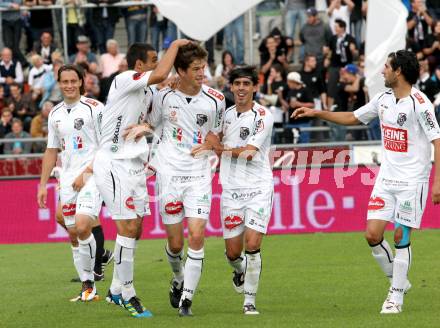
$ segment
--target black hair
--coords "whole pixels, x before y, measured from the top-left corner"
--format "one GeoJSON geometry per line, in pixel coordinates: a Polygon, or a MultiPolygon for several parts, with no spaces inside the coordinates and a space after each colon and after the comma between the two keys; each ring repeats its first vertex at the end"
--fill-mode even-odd
{"type": "Polygon", "coordinates": [[[174,67],[177,73],[179,68],[186,71],[193,61],[198,60],[207,60],[208,54],[206,50],[197,44],[192,42],[185,45],[179,48],[174,64],[174,67]]]}
{"type": "Polygon", "coordinates": [[[129,48],[127,52],[126,57],[128,68],[128,69],[133,70],[135,67],[137,59],[138,60],[140,60],[145,63],[148,59],[147,52],[150,51],[156,51],[152,45],[145,43],[133,43],[129,48]]]}
{"type": "Polygon", "coordinates": [[[390,64],[393,71],[395,71],[400,68],[401,72],[404,77],[406,81],[412,85],[416,83],[418,79],[420,66],[416,56],[413,52],[406,50],[398,50],[400,51],[390,53],[387,57],[391,59],[390,64]]]}
{"type": "Polygon", "coordinates": [[[235,62],[234,56],[233,55],[231,51],[227,50],[226,50],[222,52],[222,63],[224,67],[225,65],[225,59],[226,55],[230,55],[232,64],[236,63],[235,62]]]}
{"type": "Polygon", "coordinates": [[[82,96],[85,92],[84,79],[84,72],[82,68],[77,65],[67,64],[62,66],[61,66],[59,70],[58,71],[57,81],[59,82],[61,77],[61,73],[65,71],[74,71],[77,75],[79,79],[82,83],[80,89],[80,93],[82,96]]]}
{"type": "Polygon", "coordinates": [[[258,74],[257,70],[255,66],[240,66],[236,68],[235,68],[230,72],[229,79],[229,84],[233,84],[234,80],[238,78],[249,78],[255,86],[256,85],[258,84],[258,74]]]}
{"type": "Polygon", "coordinates": [[[346,29],[347,25],[345,21],[340,19],[336,19],[335,21],[336,22],[334,23],[339,25],[339,27],[346,29]]]}

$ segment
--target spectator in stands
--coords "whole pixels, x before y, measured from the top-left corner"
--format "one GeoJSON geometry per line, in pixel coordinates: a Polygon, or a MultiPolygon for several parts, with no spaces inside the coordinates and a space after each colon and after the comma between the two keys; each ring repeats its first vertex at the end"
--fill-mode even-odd
{"type": "Polygon", "coordinates": [[[271,68],[270,69],[269,75],[265,83],[262,88],[261,92],[266,95],[278,95],[279,92],[284,90],[287,89],[287,85],[285,79],[285,72],[283,68],[280,64],[273,64],[271,68]]]}
{"type": "Polygon", "coordinates": [[[78,50],[76,54],[71,55],[69,58],[69,62],[73,64],[78,64],[82,62],[87,62],[88,64],[93,63],[97,64],[97,58],[95,54],[90,50],[90,41],[88,37],[83,35],[80,35],[77,40],[76,46],[78,50]]]}
{"type": "Polygon", "coordinates": [[[411,0],[411,10],[408,15],[407,20],[408,35],[411,40],[419,45],[420,48],[423,48],[424,44],[429,32],[429,26],[432,26],[433,20],[429,13],[428,13],[424,4],[423,0],[411,0]]]}
{"type": "Polygon", "coordinates": [[[311,54],[307,54],[305,58],[302,70],[300,71],[300,75],[304,84],[311,94],[314,100],[315,105],[314,108],[323,110],[327,110],[327,99],[326,86],[322,70],[318,68],[317,57],[311,54]]]}
{"type": "Polygon", "coordinates": [[[4,89],[2,85],[0,85],[0,115],[2,111],[5,107],[7,107],[5,98],[4,93],[4,89]]]}
{"type": "Polygon", "coordinates": [[[22,25],[21,21],[19,8],[22,3],[22,0],[5,0],[0,2],[0,8],[10,9],[9,10],[2,12],[1,18],[2,20],[2,30],[3,42],[4,46],[11,49],[15,60],[20,62],[23,66],[27,63],[26,59],[21,52],[19,48],[20,44],[22,25]]]}
{"type": "Polygon", "coordinates": [[[78,64],[82,69],[84,73],[84,90],[85,88],[84,96],[95,99],[98,99],[100,95],[100,90],[99,79],[95,71],[91,71],[89,66],[92,66],[85,62],[82,62],[78,64]]]}
{"type": "MultiPolygon", "coordinates": [[[[151,40],[152,46],[158,51],[162,49],[160,40],[162,36],[163,43],[167,35],[167,26],[168,22],[159,11],[158,7],[153,5],[150,15],[151,40]]],[[[172,38],[171,41],[172,43],[172,38]]]]}
{"type": "Polygon", "coordinates": [[[80,7],[88,2],[85,0],[58,0],[56,4],[65,5],[70,5],[66,9],[66,15],[67,25],[66,23],[67,31],[67,47],[69,56],[73,55],[76,51],[76,44],[77,38],[85,33],[84,27],[86,23],[85,11],[86,10],[80,7]]]}
{"type": "Polygon", "coordinates": [[[417,86],[420,91],[424,92],[431,102],[434,102],[436,94],[440,91],[436,82],[432,79],[431,78],[429,70],[428,60],[424,59],[423,60],[419,60],[419,68],[420,72],[419,79],[417,83],[417,86]]]}
{"type": "Polygon", "coordinates": [[[358,54],[356,47],[356,41],[351,35],[346,32],[346,25],[345,21],[337,19],[335,22],[335,30],[336,34],[332,36],[329,46],[329,52],[330,50],[329,59],[330,61],[328,71],[329,75],[328,80],[328,108],[331,109],[334,103],[334,99],[337,95],[337,86],[339,79],[339,72],[342,67],[353,62],[354,57],[358,54]]]}
{"type": "Polygon", "coordinates": [[[129,47],[132,43],[138,42],[142,43],[146,42],[147,36],[147,28],[148,10],[148,6],[135,5],[123,9],[123,13],[125,20],[128,42],[129,47]]]}
{"type": "Polygon", "coordinates": [[[335,24],[336,20],[340,20],[344,21],[346,25],[346,29],[347,33],[350,33],[350,18],[351,12],[354,8],[354,4],[352,0],[331,0],[330,4],[327,11],[329,18],[329,24],[333,34],[336,34],[335,24]]]}
{"type": "Polygon", "coordinates": [[[257,24],[259,27],[259,35],[256,35],[255,39],[259,39],[260,35],[264,38],[268,36],[270,32],[276,27],[281,29],[282,23],[281,7],[284,0],[265,0],[258,4],[256,8],[256,14],[257,24]]]}
{"type": "Polygon", "coordinates": [[[282,65],[285,70],[289,69],[288,68],[288,63],[286,55],[286,48],[285,43],[280,42],[282,38],[278,29],[274,29],[271,35],[264,39],[262,43],[259,48],[260,54],[260,61],[261,71],[265,76],[265,80],[267,79],[269,72],[271,66],[277,63],[282,65]]]}
{"type": "Polygon", "coordinates": [[[352,34],[355,38],[356,39],[357,47],[360,48],[362,43],[362,34],[363,16],[364,4],[364,0],[352,0],[354,4],[354,6],[351,12],[350,17],[350,21],[352,34]]]}
{"type": "Polygon", "coordinates": [[[302,28],[300,34],[300,39],[303,45],[303,54],[311,54],[315,55],[319,62],[322,63],[324,56],[324,47],[328,45],[332,36],[332,33],[328,25],[323,23],[318,16],[317,10],[313,6],[306,11],[307,15],[307,19],[306,23],[302,28]]]}
{"type": "Polygon", "coordinates": [[[300,107],[305,107],[314,108],[314,103],[313,98],[309,90],[305,86],[301,79],[301,75],[297,72],[290,72],[287,76],[288,89],[283,94],[283,98],[280,100],[284,111],[288,112],[289,121],[285,127],[288,134],[292,128],[291,140],[296,141],[299,143],[308,143],[310,139],[310,132],[306,131],[301,132],[301,128],[307,127],[311,126],[311,118],[297,119],[295,120],[290,117],[294,110],[300,107]],[[298,141],[296,135],[299,131],[299,136],[298,141]]]}
{"type": "Polygon", "coordinates": [[[241,15],[224,27],[224,38],[226,41],[225,49],[229,51],[233,54],[234,60],[235,58],[237,64],[244,64],[244,15],[241,15]]]}
{"type": "Polygon", "coordinates": [[[53,60],[53,69],[45,74],[43,78],[43,95],[42,99],[40,103],[40,108],[44,102],[49,101],[53,102],[55,105],[62,101],[62,95],[59,86],[57,82],[57,76],[59,68],[63,65],[63,61],[59,60],[53,60]]]}
{"type": "Polygon", "coordinates": [[[125,56],[119,52],[119,46],[117,41],[113,39],[109,39],[106,44],[107,52],[101,55],[99,61],[99,65],[101,73],[103,78],[109,77],[112,74],[118,70],[119,65],[121,61],[125,56]]]}
{"type": "Polygon", "coordinates": [[[107,98],[110,87],[114,77],[123,72],[128,70],[128,67],[126,59],[124,59],[126,58],[122,59],[118,67],[118,71],[117,71],[112,74],[107,78],[105,78],[101,79],[100,84],[99,82],[101,91],[100,93],[99,100],[104,103],[105,103],[107,98]]]}
{"type": "Polygon", "coordinates": [[[216,82],[221,84],[222,85],[228,84],[230,71],[235,68],[235,61],[233,55],[230,51],[226,50],[222,52],[222,59],[220,64],[218,64],[215,70],[214,77],[216,80],[216,82]]]}
{"type": "MultiPolygon", "coordinates": [[[[51,110],[53,109],[54,105],[51,101],[46,101],[43,105],[40,113],[32,119],[30,133],[33,138],[42,138],[47,137],[48,133],[48,116],[51,110]]],[[[35,142],[33,149],[35,153],[43,153],[46,147],[46,142],[35,142]]]]}
{"type": "Polygon", "coordinates": [[[440,20],[440,0],[426,0],[425,4],[431,17],[435,20],[440,20]]]}
{"type": "MultiPolygon", "coordinates": [[[[101,7],[97,7],[92,9],[92,16],[93,22],[92,26],[97,43],[97,46],[100,53],[101,54],[105,53],[106,49],[106,43],[108,39],[113,39],[114,37],[115,26],[118,21],[121,14],[119,7],[101,7]]],[[[119,0],[88,0],[88,2],[96,4],[113,4],[119,2],[119,0]]]]}
{"type": "Polygon", "coordinates": [[[44,64],[48,65],[52,64],[52,57],[51,59],[52,53],[53,53],[57,50],[56,46],[53,42],[53,38],[51,33],[49,32],[43,32],[41,35],[40,39],[34,43],[33,51],[37,54],[41,56],[43,59],[44,64]]]}
{"type": "Polygon", "coordinates": [[[23,124],[25,131],[29,131],[32,118],[36,115],[36,108],[35,104],[32,100],[30,93],[23,93],[19,84],[14,83],[10,85],[10,96],[6,100],[8,106],[13,112],[14,117],[19,118],[23,124]]]}
{"type": "MultiPolygon", "coordinates": [[[[33,42],[39,39],[43,32],[49,32],[52,36],[54,33],[52,14],[52,9],[40,9],[38,10],[32,10],[30,17],[30,28],[32,32],[33,42]]],[[[50,6],[54,4],[54,0],[25,0],[24,3],[25,5],[30,7],[37,6],[50,6]]]]}
{"type": "MultiPolygon", "coordinates": [[[[1,113],[0,120],[0,139],[4,138],[7,134],[11,132],[12,128],[12,122],[13,116],[12,111],[7,108],[4,108],[1,113]]],[[[0,143],[0,154],[3,154],[4,143],[0,143]]]]}
{"type": "Polygon", "coordinates": [[[427,35],[423,48],[423,54],[427,57],[429,64],[430,72],[433,72],[436,67],[440,64],[440,21],[436,21],[432,29],[433,33],[427,35]]]}
{"type": "Polygon", "coordinates": [[[3,84],[5,96],[9,96],[9,86],[14,83],[22,84],[24,79],[22,67],[20,62],[12,59],[12,53],[11,49],[4,47],[1,53],[0,72],[0,84],[3,84]]]}
{"type": "Polygon", "coordinates": [[[28,83],[32,97],[32,101],[36,102],[41,96],[43,92],[43,78],[44,74],[52,69],[52,65],[45,65],[41,56],[36,54],[31,57],[32,67],[28,75],[28,83]]]}
{"type": "MultiPolygon", "coordinates": [[[[15,155],[22,154],[30,154],[32,147],[32,142],[15,141],[17,142],[9,142],[4,144],[4,154],[11,154],[15,155]]],[[[21,120],[17,118],[13,118],[12,123],[11,132],[5,135],[5,139],[12,139],[31,138],[31,135],[27,132],[23,131],[23,124],[21,120]]]]}
{"type": "Polygon", "coordinates": [[[306,20],[306,16],[307,0],[286,0],[284,9],[285,13],[285,21],[284,19],[286,35],[294,40],[297,39],[296,34],[296,28],[298,22],[298,31],[302,28],[306,20]]]}

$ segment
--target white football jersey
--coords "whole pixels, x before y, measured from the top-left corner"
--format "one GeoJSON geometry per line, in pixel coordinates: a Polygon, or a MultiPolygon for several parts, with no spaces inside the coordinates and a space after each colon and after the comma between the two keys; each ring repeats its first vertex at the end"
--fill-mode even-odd
{"type": "Polygon", "coordinates": [[[177,90],[166,88],[159,91],[158,96],[154,98],[152,113],[147,117],[147,121],[154,127],[162,126],[161,137],[154,156],[149,165],[162,174],[169,174],[177,176],[198,176],[210,173],[210,164],[206,156],[195,158],[190,155],[191,149],[195,146],[203,143],[208,132],[219,133],[222,128],[222,119],[225,108],[224,96],[219,91],[203,85],[199,93],[194,96],[188,96],[177,90]]]}
{"type": "Polygon", "coordinates": [[[271,186],[273,183],[273,178],[269,156],[272,135],[273,123],[273,117],[270,111],[254,101],[252,109],[242,113],[238,113],[234,105],[226,110],[223,125],[223,144],[228,148],[238,148],[250,145],[257,147],[258,151],[251,161],[248,161],[244,158],[234,158],[224,153],[222,155],[220,169],[220,177],[223,188],[248,188],[254,186],[271,186]]]}
{"type": "Polygon", "coordinates": [[[101,134],[100,139],[100,151],[108,152],[112,158],[119,159],[140,158],[146,162],[148,155],[148,146],[145,138],[141,138],[137,143],[134,140],[126,141],[122,138],[122,134],[129,125],[136,124],[143,122],[146,116],[149,104],[148,99],[148,90],[147,85],[151,72],[141,73],[131,70],[118,74],[112,82],[106,104],[102,114],[100,125],[101,134]]]}
{"type": "Polygon", "coordinates": [[[97,127],[98,118],[103,108],[103,104],[96,100],[82,96],[79,102],[72,104],[66,104],[63,102],[54,107],[51,111],[48,118],[48,137],[47,148],[56,148],[61,149],[62,174],[70,176],[74,175],[76,176],[85,169],[88,164],[93,160],[95,152],[98,146],[97,127]]]}
{"type": "Polygon", "coordinates": [[[364,124],[379,116],[382,133],[382,160],[379,177],[392,180],[410,182],[423,182],[428,181],[431,169],[431,141],[440,138],[440,130],[434,112],[433,106],[424,93],[412,87],[410,96],[397,100],[393,92],[389,91],[376,95],[371,101],[354,112],[355,117],[364,124]]]}

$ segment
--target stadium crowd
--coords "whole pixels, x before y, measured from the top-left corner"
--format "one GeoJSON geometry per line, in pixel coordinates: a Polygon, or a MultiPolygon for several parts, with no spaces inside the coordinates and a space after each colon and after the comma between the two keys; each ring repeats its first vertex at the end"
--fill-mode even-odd
{"type": "MultiPolygon", "coordinates": [[[[367,0],[265,0],[256,7],[256,32],[253,38],[259,52],[260,90],[256,96],[258,101],[271,109],[275,118],[274,143],[308,142],[325,140],[380,140],[380,128],[377,120],[366,129],[350,132],[332,125],[329,133],[309,133],[305,127],[322,126],[323,122],[306,118],[299,120],[289,119],[290,115],[295,109],[303,106],[332,111],[352,111],[369,101],[364,76],[364,41],[367,0]]],[[[54,41],[54,35],[62,35],[60,10],[52,9],[20,11],[19,6],[46,6],[56,4],[74,5],[67,9],[67,42],[68,62],[82,66],[85,71],[85,96],[105,102],[112,79],[119,73],[127,69],[127,64],[114,37],[116,23],[124,19],[128,43],[149,41],[162,55],[177,36],[176,24],[163,17],[155,6],[143,6],[82,8],[87,0],[7,0],[1,2],[0,6],[6,10],[2,12],[3,45],[0,64],[0,138],[15,139],[47,136],[47,117],[52,107],[61,101],[61,94],[56,80],[57,70],[65,62],[61,40],[54,41]],[[23,36],[27,42],[20,42],[23,36]]],[[[404,2],[408,9],[407,28],[407,49],[416,53],[421,67],[418,88],[424,92],[438,108],[440,103],[440,0],[408,0],[404,2]]],[[[209,54],[206,72],[206,84],[216,87],[225,94],[228,108],[234,101],[227,82],[230,70],[244,62],[244,16],[240,16],[204,44],[209,54]],[[221,52],[221,61],[216,63],[215,51],[221,52]]],[[[0,144],[0,154],[21,154],[44,151],[45,142],[17,142],[0,144]]],[[[90,0],[87,2],[113,4],[115,0],[90,0]]]]}

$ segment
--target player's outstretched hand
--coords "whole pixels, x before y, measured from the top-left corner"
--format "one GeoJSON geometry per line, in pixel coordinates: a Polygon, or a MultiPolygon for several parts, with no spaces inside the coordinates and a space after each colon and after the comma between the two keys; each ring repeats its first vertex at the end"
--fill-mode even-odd
{"type": "Polygon", "coordinates": [[[41,185],[38,189],[37,199],[38,205],[41,208],[47,208],[47,188],[42,186],[41,185]]]}
{"type": "Polygon", "coordinates": [[[142,123],[144,124],[133,124],[128,126],[124,131],[122,135],[123,138],[127,141],[134,140],[137,142],[143,137],[148,134],[153,132],[153,131],[150,125],[146,123],[142,123]]]}
{"type": "Polygon", "coordinates": [[[309,117],[314,117],[315,115],[315,110],[310,108],[305,107],[302,107],[298,108],[292,113],[291,118],[298,119],[298,118],[309,117]]]}
{"type": "Polygon", "coordinates": [[[212,150],[212,145],[206,142],[204,143],[196,146],[192,148],[191,152],[191,156],[192,156],[195,158],[199,158],[209,154],[212,150]]]}
{"type": "Polygon", "coordinates": [[[432,201],[434,205],[440,204],[440,183],[435,181],[433,184],[432,189],[432,193],[431,191],[432,197],[432,201]]]}
{"type": "Polygon", "coordinates": [[[78,192],[83,188],[86,183],[88,179],[88,174],[83,172],[75,179],[72,185],[73,190],[77,192],[78,192]]]}

